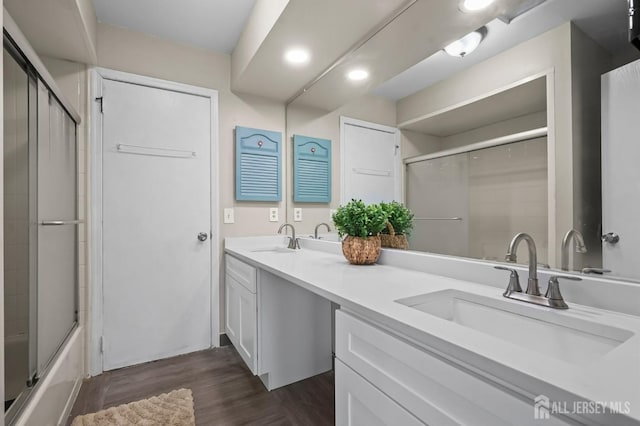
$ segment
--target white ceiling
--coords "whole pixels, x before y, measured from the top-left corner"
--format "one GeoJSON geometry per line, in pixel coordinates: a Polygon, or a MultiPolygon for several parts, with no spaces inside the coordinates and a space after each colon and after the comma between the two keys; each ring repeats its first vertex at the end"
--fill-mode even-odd
{"type": "Polygon", "coordinates": [[[162,38],[211,50],[219,52],[231,53],[236,45],[242,31],[256,0],[97,0],[93,0],[98,21],[152,35],[162,38]]]}
{"type": "MultiPolygon", "coordinates": [[[[394,100],[403,98],[512,47],[571,20],[600,44],[614,54],[623,57],[634,57],[640,54],[632,49],[626,39],[627,11],[627,0],[548,0],[542,5],[506,24],[496,19],[488,24],[488,35],[477,50],[464,58],[453,58],[439,51],[375,88],[372,93],[394,100]]],[[[99,21],[167,39],[220,52],[231,53],[236,45],[256,0],[93,0],[99,21]]]]}
{"type": "Polygon", "coordinates": [[[479,48],[471,54],[463,58],[454,58],[440,51],[387,81],[375,89],[373,93],[390,99],[397,100],[407,96],[487,59],[497,54],[569,21],[575,22],[577,26],[612,53],[618,55],[637,55],[627,41],[627,0],[547,0],[545,3],[516,19],[509,25],[495,19],[487,25],[488,33],[479,48]]]}
{"type": "MultiPolygon", "coordinates": [[[[330,64],[356,44],[365,35],[398,10],[404,8],[408,2],[403,0],[291,0],[264,39],[260,41],[259,49],[255,52],[246,67],[232,68],[232,90],[242,93],[248,93],[278,100],[285,101],[295,95],[299,90],[324,71],[330,64]],[[283,59],[285,50],[296,46],[302,46],[311,53],[311,60],[303,66],[292,66],[283,59]],[[367,10],[366,15],[361,12],[367,10]]],[[[240,53],[234,51],[234,56],[240,53]]]]}

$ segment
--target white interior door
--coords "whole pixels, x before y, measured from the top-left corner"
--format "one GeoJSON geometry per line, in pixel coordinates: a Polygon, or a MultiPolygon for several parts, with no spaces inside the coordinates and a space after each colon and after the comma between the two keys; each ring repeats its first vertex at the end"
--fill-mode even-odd
{"type": "Polygon", "coordinates": [[[342,183],[342,205],[353,199],[361,199],[366,203],[378,203],[382,201],[402,201],[402,195],[400,159],[400,148],[397,136],[397,129],[342,117],[341,121],[342,183]]]}
{"type": "Polygon", "coordinates": [[[640,215],[640,168],[637,163],[640,156],[640,145],[637,141],[640,130],[640,121],[638,121],[638,100],[640,96],[640,60],[603,75],[602,83],[602,196],[603,234],[613,233],[619,235],[619,241],[603,242],[603,267],[612,270],[613,275],[631,278],[640,279],[640,266],[637,253],[640,242],[640,227],[637,222],[640,215]]]}
{"type": "Polygon", "coordinates": [[[211,229],[211,106],[209,98],[146,86],[103,79],[102,214],[103,274],[103,369],[108,370],[208,348],[212,343],[211,261],[211,229]]]}

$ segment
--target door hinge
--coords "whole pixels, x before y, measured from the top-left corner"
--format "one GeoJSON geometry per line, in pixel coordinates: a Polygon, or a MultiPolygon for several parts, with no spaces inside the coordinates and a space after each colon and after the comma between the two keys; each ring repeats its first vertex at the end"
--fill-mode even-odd
{"type": "Polygon", "coordinates": [[[104,353],[105,344],[104,340],[104,336],[101,336],[100,339],[100,353],[104,353]]]}
{"type": "Polygon", "coordinates": [[[95,98],[95,101],[100,103],[100,113],[102,113],[104,112],[103,103],[103,96],[100,96],[95,98]]]}

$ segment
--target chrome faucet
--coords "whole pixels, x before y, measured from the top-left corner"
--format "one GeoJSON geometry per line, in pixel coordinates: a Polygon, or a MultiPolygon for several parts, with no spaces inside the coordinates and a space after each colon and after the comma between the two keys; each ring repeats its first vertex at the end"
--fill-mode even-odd
{"type": "Polygon", "coordinates": [[[578,253],[586,253],[587,251],[584,240],[583,236],[580,231],[574,229],[570,229],[565,235],[562,242],[561,251],[561,269],[565,271],[569,271],[569,247],[572,236],[575,244],[575,251],[578,253]]]}
{"type": "Polygon", "coordinates": [[[508,262],[517,262],[517,247],[522,240],[526,241],[529,254],[529,275],[527,288],[525,293],[529,295],[537,296],[541,295],[539,288],[537,274],[537,252],[534,240],[529,234],[523,233],[517,233],[512,240],[509,245],[505,260],[508,262]]]}
{"type": "Polygon", "coordinates": [[[321,224],[316,225],[314,232],[314,237],[315,239],[319,239],[318,234],[318,229],[319,227],[324,225],[327,229],[327,232],[331,232],[330,226],[328,224],[324,223],[319,223],[321,224]]]}
{"type": "Polygon", "coordinates": [[[526,241],[529,252],[529,276],[527,290],[523,293],[519,283],[518,272],[514,269],[508,268],[501,266],[495,266],[496,269],[505,270],[510,272],[510,277],[509,284],[503,296],[508,298],[557,309],[567,309],[568,307],[563,298],[559,286],[558,279],[564,279],[576,281],[580,281],[582,278],[571,276],[550,276],[546,293],[543,297],[539,290],[537,274],[537,252],[534,240],[531,236],[525,233],[519,233],[511,240],[505,259],[509,262],[517,262],[516,254],[518,245],[522,240],[526,241]]]}
{"type": "Polygon", "coordinates": [[[504,297],[516,300],[543,306],[556,309],[568,309],[568,306],[564,300],[559,288],[559,279],[565,279],[575,281],[581,281],[581,278],[573,276],[562,276],[556,275],[549,278],[547,290],[545,296],[537,295],[524,294],[520,286],[518,272],[514,269],[501,266],[494,266],[495,269],[504,270],[510,272],[510,277],[508,286],[503,295],[504,297]]]}
{"type": "Polygon", "coordinates": [[[296,238],[296,235],[294,226],[288,223],[283,223],[278,230],[278,234],[281,234],[284,228],[289,227],[290,227],[292,232],[292,236],[290,238],[289,236],[289,241],[288,248],[291,249],[295,249],[300,248],[300,244],[298,238],[296,238]]]}

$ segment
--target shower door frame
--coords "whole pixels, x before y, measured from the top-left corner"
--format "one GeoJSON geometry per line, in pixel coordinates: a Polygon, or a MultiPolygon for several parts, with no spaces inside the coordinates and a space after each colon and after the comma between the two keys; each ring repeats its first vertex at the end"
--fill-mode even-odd
{"type": "MultiPolygon", "coordinates": [[[[78,179],[77,175],[78,159],[79,126],[81,122],[80,116],[60,90],[55,81],[13,20],[5,13],[3,25],[3,48],[6,40],[11,54],[16,61],[25,63],[25,71],[28,77],[29,90],[35,90],[35,120],[29,115],[29,126],[35,125],[35,128],[29,127],[29,158],[29,255],[29,326],[28,347],[29,359],[28,364],[29,372],[28,385],[18,396],[4,416],[4,421],[10,423],[19,418],[37,393],[64,349],[80,325],[78,318],[78,298],[79,294],[78,277],[78,256],[77,227],[74,248],[75,267],[74,290],[74,321],[67,333],[45,364],[39,370],[37,357],[38,341],[38,305],[37,301],[38,285],[37,261],[39,240],[38,235],[41,224],[38,217],[38,196],[37,192],[39,132],[39,93],[42,87],[58,102],[67,116],[73,121],[75,129],[75,153],[76,169],[74,210],[77,218],[78,212],[78,179]],[[36,363],[32,370],[32,362],[36,363]]],[[[79,391],[79,386],[74,386],[72,393],[79,391]]],[[[28,91],[29,103],[33,100],[28,91]]],[[[32,108],[29,104],[30,113],[32,108]]]]}
{"type": "Polygon", "coordinates": [[[220,347],[220,259],[219,204],[219,94],[216,90],[99,67],[90,68],[90,106],[91,126],[89,159],[90,163],[90,208],[88,216],[90,221],[88,228],[91,234],[89,263],[90,273],[89,289],[90,293],[90,301],[87,350],[88,366],[88,375],[93,376],[103,373],[102,335],[103,331],[103,249],[102,216],[103,196],[102,139],[103,119],[101,110],[102,82],[107,79],[204,97],[210,99],[210,165],[211,263],[211,295],[211,348],[220,347]]]}

